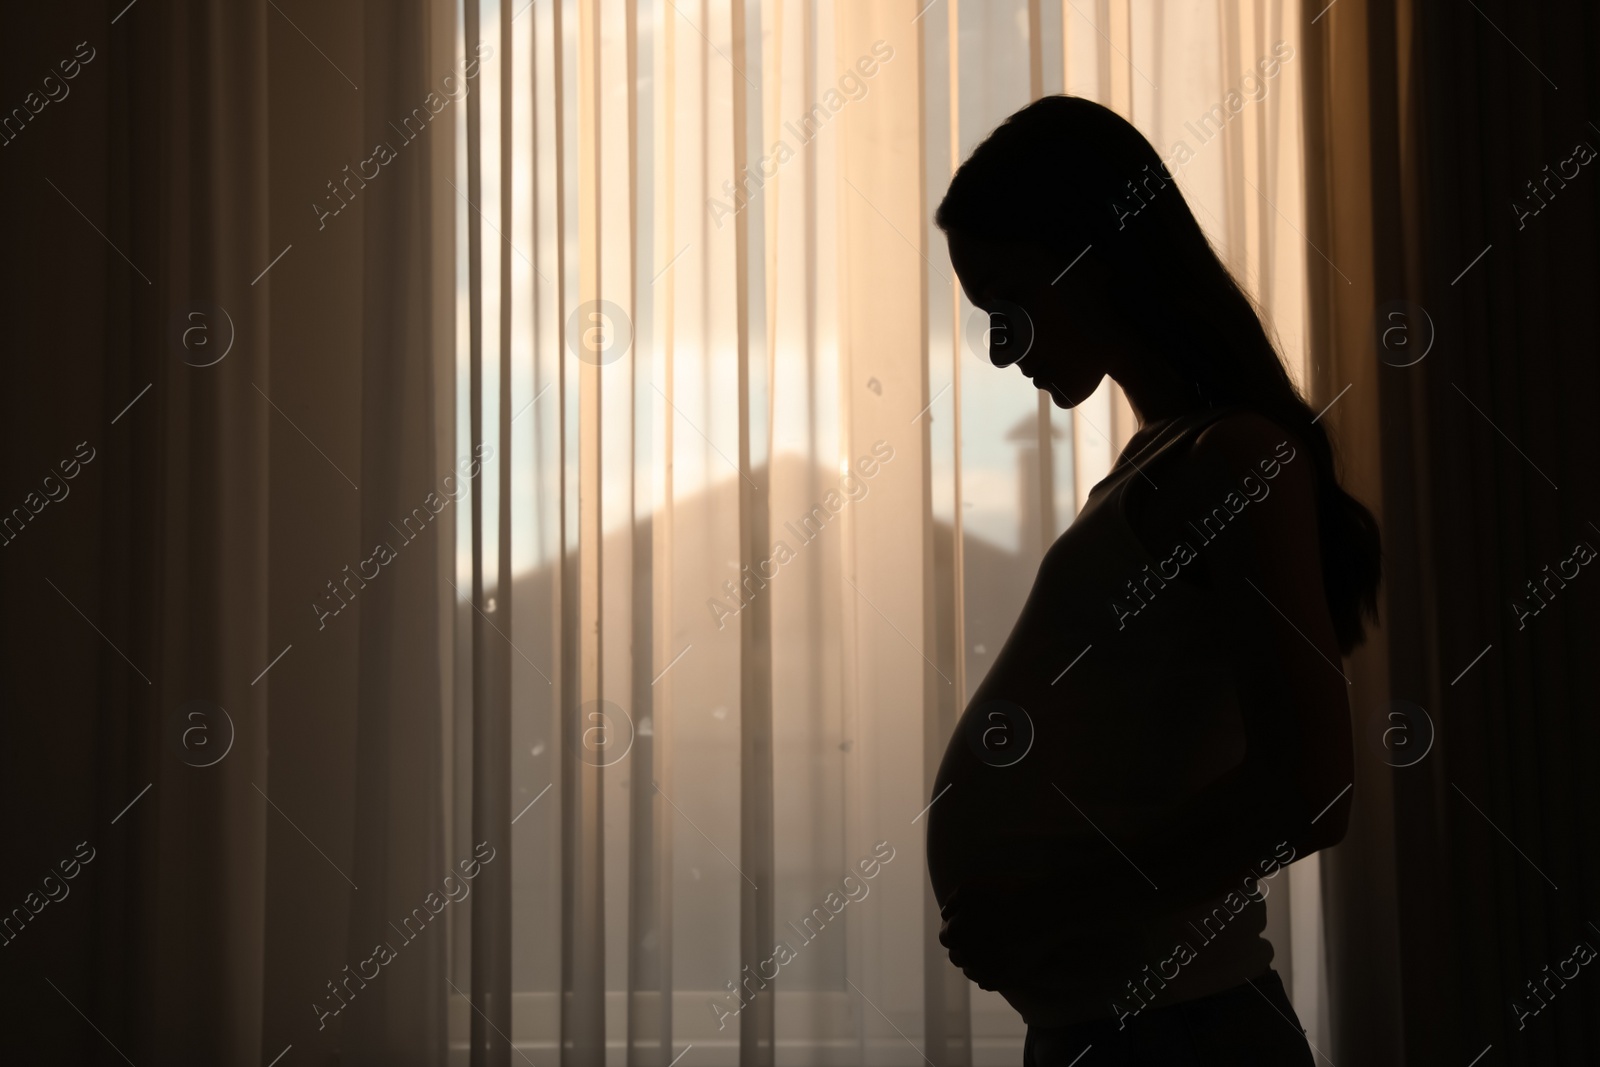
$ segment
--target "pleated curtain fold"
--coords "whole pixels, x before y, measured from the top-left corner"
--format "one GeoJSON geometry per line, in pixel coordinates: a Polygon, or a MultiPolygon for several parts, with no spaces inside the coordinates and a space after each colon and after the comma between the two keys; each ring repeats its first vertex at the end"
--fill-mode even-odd
{"type": "MultiPolygon", "coordinates": [[[[1464,5],[1340,0],[1305,35],[1307,237],[1327,255],[1309,260],[1313,383],[1340,443],[1346,483],[1378,514],[1386,538],[1381,630],[1350,662],[1359,764],[1349,836],[1324,867],[1332,1031],[1321,1050],[1338,1063],[1590,1063],[1600,1056],[1595,987],[1576,977],[1600,936],[1592,909],[1596,871],[1592,838],[1597,686],[1592,657],[1600,627],[1582,577],[1600,537],[1594,468],[1600,445],[1594,418],[1597,248],[1592,163],[1600,143],[1593,110],[1596,76],[1591,9],[1578,3],[1464,5]]],[[[1315,0],[1301,7],[1309,21],[1325,7],[1315,0]]]]}
{"type": "Polygon", "coordinates": [[[35,462],[86,441],[72,493],[5,548],[0,575],[6,594],[37,604],[33,618],[7,611],[6,702],[51,713],[17,718],[34,759],[5,778],[7,809],[34,812],[11,846],[19,869],[50,866],[84,843],[73,890],[8,942],[4,982],[16,1016],[4,1042],[30,1062],[243,1064],[333,1062],[436,1064],[445,1061],[448,929],[430,912],[467,841],[446,843],[448,645],[454,528],[440,481],[455,466],[451,192],[455,117],[437,104],[457,48],[447,5],[180,2],[57,5],[19,14],[7,32],[8,69],[53,68],[55,101],[4,147],[7,202],[36,202],[38,211],[14,216],[6,348],[38,360],[7,360],[7,456],[35,462]]]}

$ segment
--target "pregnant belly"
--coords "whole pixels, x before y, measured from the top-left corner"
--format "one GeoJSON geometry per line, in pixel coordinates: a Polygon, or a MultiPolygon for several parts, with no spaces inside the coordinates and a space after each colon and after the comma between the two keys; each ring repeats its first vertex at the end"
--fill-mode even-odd
{"type": "Polygon", "coordinates": [[[935,897],[941,901],[965,879],[996,874],[1052,873],[1097,878],[1107,859],[1106,839],[1127,843],[1168,818],[1181,806],[1196,784],[1191,772],[1177,773],[1175,753],[1163,752],[1183,730],[1170,728],[1159,745],[1140,735],[1151,729],[1126,707],[1107,710],[1075,708],[1060,697],[1024,692],[1035,710],[1027,711],[1019,703],[983,695],[982,688],[950,738],[934,784],[935,801],[929,810],[927,856],[935,897]]]}
{"type": "MultiPolygon", "coordinates": [[[[1061,751],[1061,732],[1014,704],[1002,700],[978,699],[967,709],[949,743],[933,786],[936,798],[928,814],[927,857],[935,898],[941,901],[967,878],[1072,869],[1077,846],[1097,833],[1069,802],[1069,790],[1080,781],[1072,772],[1070,754],[1061,751]]],[[[1087,855],[1082,860],[1084,876],[1092,875],[1087,855]]]]}
{"type": "Polygon", "coordinates": [[[1147,780],[1148,764],[1092,729],[1063,729],[1064,708],[1057,708],[1056,718],[1032,722],[992,700],[979,699],[966,711],[948,745],[933,787],[936,799],[928,813],[927,862],[936,900],[943,906],[957,887],[967,886],[967,901],[986,887],[1036,884],[1031,875],[1046,878],[1044,893],[1023,888],[991,902],[983,914],[1000,923],[998,938],[1036,945],[1047,930],[1053,933],[1048,970],[1024,966],[1011,975],[994,974],[999,992],[1030,1025],[1062,1026],[1139,1010],[1140,1004],[1126,989],[1174,956],[1176,944],[1188,946],[1181,971],[1163,980],[1162,1004],[1207,995],[1260,974],[1271,963],[1271,945],[1261,937],[1265,910],[1256,904],[1234,919],[1217,899],[1169,914],[1165,911],[1112,917],[1083,904],[1079,890],[1124,879],[1141,833],[1167,820],[1185,801],[1185,792],[1147,780]]]}

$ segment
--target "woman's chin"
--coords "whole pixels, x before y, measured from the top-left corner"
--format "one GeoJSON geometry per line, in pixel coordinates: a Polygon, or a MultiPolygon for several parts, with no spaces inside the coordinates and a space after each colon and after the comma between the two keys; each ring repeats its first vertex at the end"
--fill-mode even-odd
{"type": "Polygon", "coordinates": [[[1073,399],[1065,393],[1057,386],[1053,384],[1049,384],[1040,387],[1051,399],[1056,406],[1065,410],[1069,410],[1075,407],[1080,402],[1073,399]]]}

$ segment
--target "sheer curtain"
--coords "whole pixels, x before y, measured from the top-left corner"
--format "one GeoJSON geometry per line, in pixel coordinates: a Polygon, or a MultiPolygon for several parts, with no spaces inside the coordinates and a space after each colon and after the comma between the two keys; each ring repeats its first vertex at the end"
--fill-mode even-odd
{"type": "MultiPolygon", "coordinates": [[[[1004,115],[1043,94],[1067,90],[1126,114],[1160,150],[1206,229],[1268,316],[1294,374],[1302,374],[1306,243],[1303,237],[1297,5],[1279,0],[1196,3],[1177,11],[1130,0],[815,0],[466,0],[456,52],[486,56],[457,134],[458,453],[499,455],[472,508],[457,511],[456,719],[450,751],[450,857],[468,840],[508,840],[512,859],[481,878],[470,918],[455,916],[451,1043],[476,1064],[560,1055],[561,1063],[998,1063],[1018,1060],[1023,1025],[999,998],[972,988],[943,958],[921,845],[931,779],[955,720],[1008,632],[1039,559],[1134,428],[1130,409],[1111,385],[1069,414],[985,362],[982,327],[958,289],[931,214],[955,166],[1004,115]]],[[[1315,1043],[1323,1029],[1318,861],[1296,864],[1268,901],[1277,964],[1315,1043]]]]}

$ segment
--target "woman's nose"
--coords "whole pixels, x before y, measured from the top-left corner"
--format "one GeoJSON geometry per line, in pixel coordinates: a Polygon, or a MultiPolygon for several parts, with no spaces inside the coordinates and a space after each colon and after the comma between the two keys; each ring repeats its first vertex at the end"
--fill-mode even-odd
{"type": "Polygon", "coordinates": [[[986,333],[990,363],[999,368],[1009,367],[1023,358],[1031,348],[1034,336],[1032,319],[1022,306],[1002,301],[989,314],[989,326],[986,333]]]}

